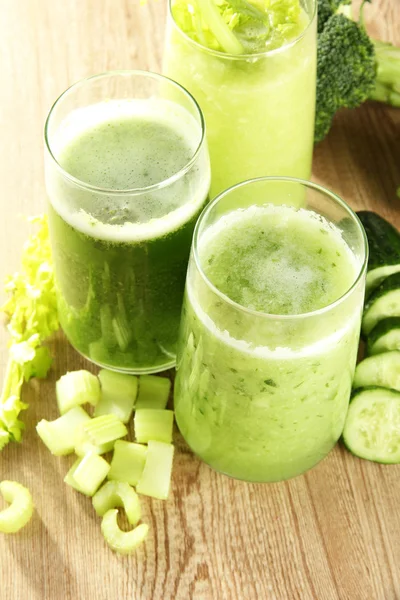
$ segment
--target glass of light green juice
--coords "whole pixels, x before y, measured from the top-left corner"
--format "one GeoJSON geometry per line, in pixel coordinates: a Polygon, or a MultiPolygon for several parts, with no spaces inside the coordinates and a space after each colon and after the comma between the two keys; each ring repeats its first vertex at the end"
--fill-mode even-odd
{"type": "Polygon", "coordinates": [[[188,271],[179,342],[175,391],[175,414],[181,433],[192,450],[214,469],[236,478],[256,482],[272,482],[291,478],[311,468],[327,455],[341,435],[348,406],[358,347],[365,283],[367,243],[364,231],[355,213],[335,194],[313,183],[295,179],[264,177],[241,183],[224,192],[205,208],[196,226],[188,271]],[[293,201],[303,195],[305,207],[299,209],[293,201]]]}
{"type": "Polygon", "coordinates": [[[271,3],[264,0],[250,0],[246,4],[248,12],[255,11],[264,21],[246,16],[236,2],[218,2],[211,0],[170,0],[164,63],[164,73],[184,85],[198,101],[205,117],[212,169],[211,197],[239,182],[258,176],[287,176],[309,179],[311,172],[315,113],[317,20],[316,13],[316,0],[297,0],[271,3]],[[222,15],[217,6],[225,7],[222,15]]]}
{"type": "Polygon", "coordinates": [[[176,346],[187,266],[195,222],[207,200],[210,183],[210,168],[202,114],[196,102],[188,92],[179,85],[159,75],[138,71],[120,71],[101,74],[79,82],[62,94],[52,107],[45,125],[45,169],[50,232],[54,259],[60,323],[71,344],[84,356],[100,366],[121,371],[136,373],[157,372],[175,366],[176,346]]]}

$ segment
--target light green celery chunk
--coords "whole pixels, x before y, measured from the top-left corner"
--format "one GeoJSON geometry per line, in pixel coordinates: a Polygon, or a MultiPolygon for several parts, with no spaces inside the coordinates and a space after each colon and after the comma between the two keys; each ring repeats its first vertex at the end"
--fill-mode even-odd
{"type": "Polygon", "coordinates": [[[55,420],[49,421],[43,419],[37,424],[36,429],[39,436],[53,455],[57,456],[66,455],[74,452],[76,441],[76,432],[82,425],[90,420],[90,417],[81,406],[76,406],[55,420]]]}
{"type": "Polygon", "coordinates": [[[154,440],[167,443],[172,443],[172,435],[174,415],[173,411],[168,410],[150,409],[141,409],[136,410],[134,419],[136,440],[140,443],[146,443],[150,440],[154,440]]]}
{"type": "Polygon", "coordinates": [[[108,545],[116,552],[123,555],[130,554],[143,542],[147,536],[149,528],[148,524],[142,524],[127,532],[122,531],[119,527],[117,521],[118,509],[110,509],[104,516],[102,520],[101,530],[108,545]]]}
{"type": "Polygon", "coordinates": [[[89,453],[75,462],[64,479],[64,482],[71,486],[78,491],[88,496],[93,496],[106,477],[110,469],[110,466],[105,459],[93,453],[89,453]]]}
{"type": "Polygon", "coordinates": [[[16,533],[26,525],[30,520],[32,516],[34,508],[32,497],[30,492],[27,488],[16,482],[7,480],[0,483],[0,493],[6,502],[10,504],[9,506],[0,512],[0,532],[5,533],[16,533]]]}
{"type": "Polygon", "coordinates": [[[100,400],[96,406],[94,413],[95,417],[110,414],[116,415],[124,424],[130,420],[136,400],[138,388],[138,378],[135,376],[123,374],[103,369],[99,372],[98,377],[101,384],[101,396],[100,400]]]}
{"type": "Polygon", "coordinates": [[[169,494],[173,462],[174,449],[174,445],[151,440],[148,444],[145,466],[141,477],[136,487],[137,493],[160,499],[167,499],[169,494]]]}
{"type": "Polygon", "coordinates": [[[117,481],[126,482],[131,485],[136,486],[143,472],[146,459],[147,447],[139,444],[125,441],[116,441],[114,448],[114,452],[109,473],[108,474],[108,479],[117,481]]]}
{"type": "Polygon", "coordinates": [[[127,482],[111,481],[107,481],[92,498],[93,505],[96,511],[99,516],[104,516],[107,511],[119,507],[123,507],[126,513],[129,523],[134,526],[141,520],[141,507],[139,497],[131,486],[127,482]]]}
{"type": "Polygon", "coordinates": [[[83,427],[79,427],[75,435],[75,452],[78,456],[82,457],[86,454],[91,452],[98,455],[106,454],[108,452],[112,451],[114,447],[114,441],[109,442],[104,444],[97,445],[92,442],[86,432],[85,432],[83,427]]]}
{"type": "Polygon", "coordinates": [[[56,391],[57,401],[60,413],[63,414],[74,407],[86,403],[96,405],[100,399],[100,384],[98,378],[91,373],[85,370],[69,372],[58,380],[56,384],[56,391]]]}
{"type": "Polygon", "coordinates": [[[139,384],[139,390],[135,408],[138,409],[164,409],[166,408],[171,388],[171,381],[164,377],[149,375],[144,375],[140,377],[139,384]]]}
{"type": "Polygon", "coordinates": [[[111,442],[112,442],[127,435],[127,428],[115,415],[111,414],[109,415],[103,415],[92,419],[87,423],[83,425],[83,430],[90,442],[97,446],[111,442]]]}

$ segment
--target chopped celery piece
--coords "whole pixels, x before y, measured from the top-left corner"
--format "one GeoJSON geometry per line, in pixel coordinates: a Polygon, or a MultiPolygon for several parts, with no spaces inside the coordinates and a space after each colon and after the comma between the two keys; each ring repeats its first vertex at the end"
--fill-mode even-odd
{"type": "Polygon", "coordinates": [[[126,513],[129,523],[134,526],[138,523],[141,517],[141,508],[138,496],[132,487],[127,482],[107,481],[92,498],[93,505],[98,515],[102,517],[108,510],[119,507],[123,507],[126,513]]]}
{"type": "Polygon", "coordinates": [[[83,431],[88,437],[90,442],[97,446],[111,442],[113,442],[118,439],[127,435],[127,428],[115,415],[111,414],[109,415],[104,415],[91,419],[90,422],[83,424],[83,431]]]}
{"type": "Polygon", "coordinates": [[[27,488],[16,482],[12,481],[2,481],[0,484],[0,492],[6,502],[10,504],[9,506],[0,512],[0,532],[5,533],[16,533],[26,525],[30,520],[32,516],[34,508],[32,497],[30,492],[27,488]]]}
{"type": "Polygon", "coordinates": [[[82,457],[86,454],[91,452],[95,454],[100,455],[104,454],[113,450],[114,446],[114,441],[109,442],[104,444],[97,445],[92,442],[86,432],[85,432],[83,427],[79,427],[78,431],[76,432],[75,439],[75,452],[78,456],[82,457]]]}
{"type": "Polygon", "coordinates": [[[48,421],[43,419],[37,424],[36,429],[39,436],[53,455],[58,456],[70,454],[74,451],[76,440],[76,433],[82,424],[90,420],[90,418],[83,408],[76,406],[54,421],[48,421]]]}
{"type": "Polygon", "coordinates": [[[95,409],[94,413],[95,417],[107,414],[115,414],[124,424],[130,420],[137,396],[138,384],[138,379],[136,376],[128,375],[110,371],[104,369],[99,372],[98,376],[101,384],[101,398],[95,409]]]}
{"type": "Polygon", "coordinates": [[[126,555],[131,553],[144,541],[147,536],[149,528],[148,524],[142,524],[127,532],[122,531],[118,526],[117,519],[118,509],[112,509],[107,511],[102,520],[101,530],[108,545],[116,552],[120,554],[126,555]]]}
{"type": "Polygon", "coordinates": [[[85,370],[69,372],[58,380],[56,384],[56,393],[59,410],[62,415],[72,408],[85,403],[96,405],[100,398],[100,384],[98,378],[91,373],[85,370]]]}
{"type": "Polygon", "coordinates": [[[147,447],[143,445],[125,441],[116,441],[114,448],[114,452],[109,473],[108,474],[108,479],[126,482],[131,485],[136,486],[143,472],[146,459],[147,447]]]}
{"type": "Polygon", "coordinates": [[[78,491],[88,496],[93,496],[108,474],[110,467],[106,460],[94,453],[89,453],[75,462],[64,479],[64,482],[71,486],[78,491]]]}
{"type": "Polygon", "coordinates": [[[140,377],[139,384],[139,391],[135,409],[165,409],[167,404],[171,388],[171,381],[164,377],[149,375],[144,375],[140,377]]]}
{"type": "Polygon", "coordinates": [[[140,494],[142,494],[160,499],[167,499],[169,494],[173,461],[174,449],[174,445],[151,440],[148,444],[145,466],[141,477],[136,487],[136,491],[140,494]]]}
{"type": "Polygon", "coordinates": [[[154,440],[167,443],[172,443],[172,435],[174,415],[173,411],[156,409],[140,409],[135,412],[134,424],[135,422],[135,434],[136,438],[139,443],[146,443],[150,440],[154,440]]]}

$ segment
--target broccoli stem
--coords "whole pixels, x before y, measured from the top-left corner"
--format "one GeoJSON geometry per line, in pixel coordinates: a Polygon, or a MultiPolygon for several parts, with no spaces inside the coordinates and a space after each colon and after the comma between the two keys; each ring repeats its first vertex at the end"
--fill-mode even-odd
{"type": "Polygon", "coordinates": [[[389,104],[396,107],[400,107],[400,48],[395,46],[391,43],[378,41],[373,40],[375,50],[376,62],[376,85],[370,96],[371,99],[389,104]]]}

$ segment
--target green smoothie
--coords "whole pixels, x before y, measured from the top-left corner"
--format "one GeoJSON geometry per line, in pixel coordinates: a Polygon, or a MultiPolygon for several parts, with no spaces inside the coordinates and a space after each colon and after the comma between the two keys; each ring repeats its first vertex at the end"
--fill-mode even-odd
{"type": "Polygon", "coordinates": [[[310,178],[313,146],[316,78],[316,20],[314,16],[315,0],[271,2],[267,0],[251,0],[246,3],[210,0],[191,2],[187,0],[171,0],[170,19],[167,34],[164,62],[165,74],[184,85],[198,101],[206,119],[212,170],[211,197],[234,184],[254,177],[282,175],[306,179],[310,178]]]}
{"type": "Polygon", "coordinates": [[[202,459],[216,469],[237,478],[255,481],[277,481],[295,476],[313,466],[329,452],[341,434],[347,409],[357,353],[362,298],[352,303],[338,303],[337,308],[319,317],[306,314],[327,307],[346,293],[354,281],[360,265],[337,229],[311,211],[264,205],[235,210],[222,217],[201,236],[197,251],[197,263],[191,260],[185,298],[175,393],[175,408],[178,425],[188,444],[202,459]],[[204,275],[213,286],[204,284],[204,275]]]}
{"type": "Polygon", "coordinates": [[[86,357],[103,366],[134,372],[148,372],[161,370],[174,364],[177,338],[187,264],[194,225],[207,197],[209,184],[208,160],[206,156],[170,185],[158,186],[185,168],[196,152],[201,134],[199,126],[189,112],[168,100],[111,100],[75,110],[61,126],[55,144],[59,166],[79,183],[48,173],[47,184],[50,202],[49,216],[58,292],[60,324],[73,346],[86,357]]]}

